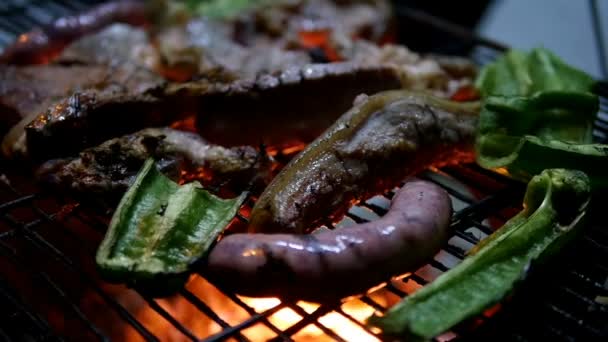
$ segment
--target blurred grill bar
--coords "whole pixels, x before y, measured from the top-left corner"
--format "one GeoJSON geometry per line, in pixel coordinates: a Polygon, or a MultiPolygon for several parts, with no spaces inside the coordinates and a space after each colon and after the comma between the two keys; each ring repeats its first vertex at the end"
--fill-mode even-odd
{"type": "MultiPolygon", "coordinates": [[[[0,329],[0,336],[20,340],[24,335],[39,340],[60,340],[64,336],[74,339],[88,339],[107,340],[109,331],[100,330],[82,298],[97,300],[93,312],[97,315],[115,315],[146,341],[159,341],[144,323],[139,321],[120,298],[98,279],[93,267],[94,251],[106,228],[112,209],[103,203],[77,202],[42,192],[31,184],[31,176],[4,160],[0,159],[0,200],[0,302],[4,317],[15,323],[12,329],[0,329]],[[35,282],[36,293],[18,286],[35,282]],[[57,324],[57,315],[64,319],[63,324],[57,324]]],[[[482,339],[531,340],[550,337],[556,340],[597,340],[608,337],[608,309],[596,301],[596,296],[608,296],[604,284],[608,276],[608,236],[604,220],[600,218],[577,244],[577,253],[568,253],[558,261],[559,266],[537,271],[517,296],[492,318],[482,316],[475,320],[485,322],[479,329],[471,330],[466,324],[454,330],[462,336],[482,339]]],[[[422,286],[462,258],[468,249],[492,231],[488,220],[500,222],[508,218],[503,209],[519,209],[523,185],[474,165],[445,167],[438,172],[428,171],[419,176],[443,186],[452,196],[456,209],[452,224],[455,236],[435,260],[417,272],[397,280],[389,280],[383,290],[401,298],[406,295],[405,285],[422,286]]],[[[327,313],[335,313],[372,335],[381,338],[340,304],[321,306],[309,313],[297,303],[282,303],[259,312],[235,295],[220,290],[232,303],[245,311],[250,317],[232,325],[215,311],[210,304],[186,288],[177,295],[190,303],[201,317],[206,317],[222,329],[212,336],[198,336],[156,300],[142,295],[137,295],[163,319],[169,322],[183,340],[223,341],[230,338],[248,342],[245,332],[251,326],[263,325],[275,334],[275,340],[289,341],[306,326],[312,325],[334,340],[342,342],[345,338],[319,321],[327,313]],[[303,318],[290,327],[281,330],[270,321],[272,315],[284,309],[290,309],[303,318]]],[[[39,25],[47,24],[54,18],[81,10],[100,1],[75,1],[10,0],[0,3],[0,46],[7,44],[17,35],[39,25]]],[[[467,31],[419,11],[401,7],[397,11],[401,20],[414,22],[444,31],[456,39],[473,46],[472,57],[480,64],[489,62],[505,49],[503,45],[476,37],[467,31]]],[[[385,196],[370,200],[349,212],[346,220],[365,222],[370,214],[383,215],[386,209],[378,203],[388,201],[393,194],[389,192],[385,196]]],[[[596,138],[605,141],[608,133],[608,85],[600,84],[597,91],[602,97],[601,113],[597,123],[596,138]]],[[[386,307],[370,294],[357,299],[374,310],[385,311],[386,307]]],[[[121,293],[134,291],[124,288],[121,293]]]]}

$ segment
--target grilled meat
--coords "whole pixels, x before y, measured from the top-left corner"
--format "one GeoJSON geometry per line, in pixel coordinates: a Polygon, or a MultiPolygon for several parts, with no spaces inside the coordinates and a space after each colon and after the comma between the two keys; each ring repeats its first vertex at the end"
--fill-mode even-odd
{"type": "Polygon", "coordinates": [[[239,147],[227,148],[209,144],[196,134],[167,128],[151,128],[107,141],[98,146],[84,150],[77,157],[47,161],[38,170],[37,177],[45,183],[76,192],[110,194],[122,194],[133,182],[146,159],[154,158],[160,171],[175,179],[179,179],[182,171],[205,173],[218,182],[230,182],[236,186],[243,186],[259,180],[266,181],[270,172],[268,159],[251,147],[239,147]]]}
{"type": "Polygon", "coordinates": [[[133,132],[146,127],[167,125],[174,121],[197,112],[199,120],[198,126],[204,137],[214,143],[226,143],[230,145],[257,145],[267,135],[265,142],[272,143],[289,140],[293,137],[310,141],[332,122],[348,105],[357,94],[400,87],[399,80],[391,69],[379,67],[363,68],[348,64],[335,64],[320,66],[309,66],[302,69],[291,69],[277,76],[269,75],[260,77],[253,81],[238,81],[228,84],[203,79],[193,82],[163,86],[157,77],[142,69],[124,84],[113,84],[102,90],[89,90],[76,93],[52,106],[27,126],[27,147],[31,156],[41,159],[67,155],[116,136],[133,132]],[[288,133],[284,128],[295,128],[288,133]]]}
{"type": "Polygon", "coordinates": [[[115,1],[102,4],[82,13],[72,16],[60,18],[45,27],[36,29],[20,36],[16,42],[6,48],[0,58],[0,64],[36,64],[45,63],[54,58],[69,43],[85,35],[96,32],[113,23],[120,22],[135,25],[143,25],[146,21],[145,5],[143,1],[129,0],[125,1],[115,1]]]}
{"type": "Polygon", "coordinates": [[[6,136],[2,144],[2,150],[5,155],[22,154],[26,151],[24,127],[32,121],[39,114],[44,112],[49,108],[54,108],[54,104],[75,92],[88,91],[100,91],[109,87],[129,87],[139,92],[154,87],[161,82],[159,78],[129,65],[124,64],[120,67],[94,66],[78,66],[46,65],[21,67],[9,66],[0,66],[0,118],[1,122],[0,131],[4,132],[6,128],[14,126],[6,136]]]}
{"type": "Polygon", "coordinates": [[[157,93],[163,90],[165,84],[161,77],[143,68],[130,64],[124,64],[118,68],[107,67],[112,76],[104,82],[103,87],[78,91],[54,103],[26,126],[27,151],[30,156],[37,159],[47,159],[53,157],[67,155],[79,151],[84,147],[94,145],[112,137],[136,131],[145,127],[168,125],[172,120],[174,114],[157,93]]]}
{"type": "Polygon", "coordinates": [[[448,194],[438,186],[424,181],[410,181],[396,193],[387,214],[375,221],[309,235],[277,234],[234,234],[221,239],[210,253],[204,274],[222,287],[243,295],[254,296],[276,296],[296,300],[304,299],[317,302],[335,301],[349,295],[359,294],[393,276],[413,271],[431,259],[446,242],[449,236],[449,225],[452,209],[448,194]]]}
{"type": "Polygon", "coordinates": [[[422,170],[431,165],[458,160],[466,156],[471,158],[478,108],[478,104],[466,104],[451,102],[430,96],[402,91],[389,91],[366,98],[360,98],[357,104],[289,163],[274,179],[261,195],[251,213],[250,227],[252,231],[305,233],[319,225],[319,218],[340,217],[352,203],[383,191],[395,185],[406,176],[422,170]]]}
{"type": "Polygon", "coordinates": [[[158,52],[151,42],[147,32],[143,29],[125,24],[113,24],[97,33],[84,36],[67,46],[54,61],[63,64],[100,64],[119,65],[126,62],[132,63],[152,70],[156,70],[160,64],[158,52]]]}
{"type": "Polygon", "coordinates": [[[253,6],[253,9],[244,11],[236,17],[223,20],[195,19],[182,26],[170,26],[163,29],[158,36],[159,49],[168,69],[180,73],[180,77],[184,79],[213,67],[221,66],[241,78],[252,78],[262,73],[269,73],[288,68],[301,66],[312,62],[308,45],[301,42],[301,34],[307,32],[325,31],[340,32],[343,36],[365,38],[378,41],[387,30],[387,24],[391,15],[390,6],[386,0],[364,1],[352,1],[304,0],[302,1],[280,1],[264,6],[253,6]]]}
{"type": "Polygon", "coordinates": [[[306,51],[298,51],[288,50],[276,43],[269,41],[261,41],[257,44],[247,47],[239,44],[232,39],[232,26],[225,22],[220,22],[207,19],[193,19],[184,26],[173,26],[162,31],[158,36],[159,49],[166,71],[172,79],[181,80],[186,80],[197,74],[203,74],[210,69],[221,67],[239,78],[253,78],[259,74],[281,70],[290,66],[299,66],[310,63],[311,59],[306,51]]]}
{"type": "Polygon", "coordinates": [[[476,68],[470,61],[463,58],[440,56],[423,56],[411,51],[406,46],[387,44],[380,46],[361,40],[355,40],[337,35],[333,35],[333,45],[340,56],[346,60],[356,63],[367,65],[380,65],[391,66],[398,70],[405,88],[416,90],[429,90],[439,96],[448,97],[462,86],[471,84],[476,75],[476,68]]]}
{"type": "Polygon", "coordinates": [[[255,81],[244,81],[236,83],[227,90],[210,94],[202,99],[200,114],[197,120],[198,129],[204,137],[214,143],[225,145],[256,145],[262,143],[272,146],[284,146],[311,142],[328,127],[345,111],[350,107],[354,98],[361,93],[371,94],[384,90],[400,88],[401,84],[397,73],[391,68],[380,66],[361,66],[349,63],[332,63],[289,68],[282,72],[258,77],[255,81]]]}

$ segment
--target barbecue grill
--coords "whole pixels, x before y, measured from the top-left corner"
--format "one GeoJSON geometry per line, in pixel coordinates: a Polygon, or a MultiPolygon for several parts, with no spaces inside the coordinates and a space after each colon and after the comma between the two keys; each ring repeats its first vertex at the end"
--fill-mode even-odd
{"type": "MultiPolygon", "coordinates": [[[[260,339],[285,340],[332,340],[339,341],[384,339],[380,332],[365,325],[364,319],[375,311],[382,312],[410,292],[432,280],[462,259],[466,251],[519,210],[525,186],[502,175],[471,164],[429,170],[418,176],[443,186],[452,197],[455,210],[452,223],[453,235],[448,244],[430,263],[414,273],[388,280],[381,286],[360,297],[341,303],[318,305],[307,303],[281,302],[277,299],[248,299],[223,291],[196,275],[176,296],[166,299],[155,299],[128,286],[108,284],[99,279],[94,267],[94,254],[108,224],[113,208],[100,201],[63,197],[41,189],[32,183],[33,176],[23,168],[0,158],[0,338],[32,341],[128,339],[152,341],[163,340],[247,341],[260,339]]],[[[591,341],[608,339],[608,305],[599,298],[608,296],[608,226],[603,215],[593,214],[583,236],[547,265],[535,269],[513,297],[481,315],[462,324],[438,339],[527,340],[547,339],[591,341]]],[[[56,17],[82,10],[98,2],[94,0],[8,0],[0,3],[0,46],[8,44],[18,34],[36,25],[43,25],[56,17]]],[[[503,45],[476,37],[466,30],[414,9],[399,6],[400,22],[421,25],[440,31],[460,43],[477,63],[487,63],[505,49],[503,45]]],[[[392,191],[351,209],[339,225],[351,222],[364,222],[377,215],[383,215],[392,191]]],[[[605,143],[608,139],[608,84],[602,83],[596,89],[601,98],[601,112],[596,123],[595,138],[605,143]]],[[[252,205],[251,198],[237,219],[246,220],[246,208],[252,205]]],[[[328,221],[327,228],[335,228],[328,221]]]]}

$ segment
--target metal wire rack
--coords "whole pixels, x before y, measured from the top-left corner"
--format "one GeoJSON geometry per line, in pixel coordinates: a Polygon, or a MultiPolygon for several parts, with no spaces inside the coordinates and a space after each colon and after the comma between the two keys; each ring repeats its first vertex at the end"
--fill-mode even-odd
{"type": "MultiPolygon", "coordinates": [[[[201,275],[194,275],[188,285],[172,298],[159,300],[124,285],[113,285],[103,282],[95,272],[94,253],[105,231],[113,208],[100,201],[68,198],[39,189],[28,171],[0,158],[0,333],[0,337],[9,340],[53,341],[58,340],[104,340],[130,338],[137,340],[246,341],[258,339],[263,333],[266,339],[278,341],[298,340],[314,331],[318,339],[341,341],[354,340],[351,335],[345,336],[342,328],[346,325],[360,337],[383,339],[380,332],[365,325],[363,312],[383,311],[408,293],[432,280],[462,259],[467,251],[519,209],[524,186],[501,175],[472,165],[453,166],[425,172],[418,176],[443,186],[452,197],[455,209],[452,224],[454,234],[449,243],[429,264],[414,273],[392,279],[366,295],[341,303],[312,306],[308,304],[273,301],[261,306],[207,283],[201,275]],[[276,322],[281,311],[295,317],[288,324],[276,322]]],[[[608,307],[597,301],[598,296],[608,296],[604,283],[608,278],[608,229],[601,213],[587,228],[584,236],[552,263],[535,271],[512,299],[506,301],[498,312],[488,312],[459,326],[446,338],[508,340],[602,340],[608,336],[608,307]]],[[[34,3],[47,18],[84,8],[96,1],[41,1],[13,0],[0,6],[0,18],[11,12],[10,20],[0,21],[0,45],[8,40],[1,38],[25,31],[31,24],[44,22],[28,8],[34,3]],[[26,20],[20,15],[15,12],[26,13],[26,20]]],[[[505,46],[478,38],[466,31],[420,12],[400,8],[399,15],[443,29],[455,38],[474,45],[473,58],[481,64],[493,59],[505,46]]],[[[349,211],[343,222],[363,222],[383,213],[392,193],[374,197],[349,211]]],[[[597,91],[601,96],[601,112],[596,123],[595,137],[600,142],[608,139],[608,85],[599,84],[597,91]]]]}

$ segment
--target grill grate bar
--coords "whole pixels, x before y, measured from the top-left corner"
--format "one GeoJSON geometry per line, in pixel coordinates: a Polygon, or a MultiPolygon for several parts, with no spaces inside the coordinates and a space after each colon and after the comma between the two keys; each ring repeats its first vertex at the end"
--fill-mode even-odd
{"type": "MultiPolygon", "coordinates": [[[[5,278],[1,277],[0,280],[0,298],[7,300],[9,303],[3,303],[2,307],[5,315],[10,315],[9,322],[3,321],[6,324],[10,324],[14,319],[18,319],[21,316],[25,316],[29,322],[34,325],[33,329],[29,329],[24,333],[36,335],[34,336],[40,340],[50,340],[53,338],[50,326],[41,318],[37,315],[33,313],[31,309],[27,308],[21,301],[17,299],[18,297],[14,290],[8,288],[5,284],[9,284],[5,278]],[[7,306],[14,307],[16,311],[9,312],[7,306]]],[[[56,340],[62,341],[63,339],[57,337],[56,340]]],[[[10,341],[11,339],[7,337],[6,341],[10,341]]]]}
{"type": "MultiPolygon", "coordinates": [[[[224,341],[230,337],[235,335],[241,331],[257,323],[266,321],[270,325],[275,329],[279,331],[281,340],[286,341],[293,341],[281,331],[273,325],[267,321],[267,317],[278,311],[284,307],[284,306],[280,304],[272,308],[268,309],[261,313],[257,313],[250,308],[252,312],[250,318],[242,322],[237,325],[230,327],[210,337],[205,339],[206,342],[215,342],[224,341]]],[[[242,307],[249,307],[243,303],[245,305],[242,307]]],[[[273,332],[277,332],[273,330],[273,332]]]]}
{"type": "Polygon", "coordinates": [[[15,263],[19,265],[25,269],[29,270],[34,277],[39,278],[51,288],[56,294],[74,313],[79,320],[86,325],[86,326],[92,333],[96,335],[99,340],[106,341],[107,339],[91,321],[87,319],[77,305],[72,302],[64,291],[50,278],[46,272],[35,270],[20,259],[15,251],[3,241],[0,241],[0,249],[5,256],[9,258],[15,263]]]}
{"type": "Polygon", "coordinates": [[[5,211],[22,204],[26,202],[28,202],[36,198],[36,194],[32,195],[22,196],[17,199],[7,202],[0,204],[0,212],[1,212],[5,211]]]}
{"type": "MultiPolygon", "coordinates": [[[[200,311],[217,323],[223,329],[228,329],[232,327],[214,312],[214,311],[195,295],[191,292],[185,288],[180,290],[180,294],[196,307],[200,311]]],[[[239,330],[236,334],[235,338],[239,341],[245,342],[249,341],[246,337],[242,335],[239,330]]]]}
{"type": "Polygon", "coordinates": [[[190,330],[185,327],[178,321],[172,315],[159,305],[157,301],[147,296],[142,296],[149,306],[153,309],[166,320],[172,325],[180,332],[191,340],[194,341],[198,341],[198,339],[190,330]]]}
{"type": "MultiPolygon", "coordinates": [[[[251,324],[260,322],[270,329],[285,341],[291,341],[291,338],[285,334],[273,324],[268,320],[267,316],[275,312],[274,311],[266,310],[264,313],[267,315],[260,315],[250,306],[244,302],[234,294],[223,290],[222,288],[217,287],[223,294],[246,311],[249,315],[257,317],[255,322],[251,324]]],[[[280,309],[284,307],[284,304],[279,304],[272,309],[280,309]]],[[[233,336],[231,334],[225,336],[233,336]]],[[[232,327],[235,328],[240,325],[232,327]]],[[[223,333],[219,333],[218,336],[223,333]]]]}
{"type": "Polygon", "coordinates": [[[409,8],[405,5],[396,7],[397,15],[422,24],[438,29],[442,32],[459,38],[461,42],[470,42],[468,43],[484,46],[499,51],[506,51],[509,47],[491,40],[479,37],[474,34],[469,30],[460,26],[434,16],[422,11],[409,8]]]}
{"type": "Polygon", "coordinates": [[[283,331],[287,336],[292,336],[302,329],[310,324],[314,325],[324,332],[326,335],[330,336],[333,340],[341,342],[347,342],[339,336],[334,332],[326,327],[318,321],[318,319],[329,312],[333,311],[333,309],[327,306],[322,305],[313,312],[309,314],[307,312],[297,305],[293,305],[289,307],[303,317],[303,318],[293,325],[287,329],[283,331]]]}
{"type": "Polygon", "coordinates": [[[373,331],[366,325],[361,322],[351,315],[344,311],[341,307],[338,307],[333,310],[335,311],[341,315],[347,318],[347,319],[366,331],[370,334],[377,337],[380,337],[380,334],[373,331]]]}
{"type": "MultiPolygon", "coordinates": [[[[9,219],[9,223],[18,229],[24,236],[28,240],[39,250],[48,250],[55,259],[61,261],[78,275],[89,286],[113,309],[147,341],[158,341],[158,339],[152,334],[137,320],[121,305],[118,303],[99,287],[93,279],[89,276],[70,259],[58,250],[37,233],[32,231],[30,226],[31,222],[26,225],[21,225],[17,222],[9,219]]],[[[33,206],[38,213],[42,213],[46,220],[60,228],[63,228],[55,222],[49,215],[36,206],[33,206]]],[[[21,195],[11,186],[5,183],[3,185],[16,195],[21,195]]],[[[6,215],[2,216],[6,220],[10,218],[6,215]]]]}
{"type": "MultiPolygon", "coordinates": [[[[447,189],[452,196],[472,206],[456,212],[452,224],[456,237],[474,244],[478,239],[468,231],[472,226],[487,234],[491,233],[493,229],[482,223],[484,218],[490,216],[505,219],[504,215],[495,211],[512,205],[521,199],[516,194],[523,194],[523,185],[493,172],[482,169],[475,165],[459,166],[445,168],[437,173],[426,172],[423,176],[447,189]],[[461,181],[485,194],[494,194],[479,201],[470,195],[439,181],[438,176],[444,176],[461,181]],[[508,188],[496,194],[495,184],[501,188],[513,186],[516,190],[511,195],[508,188]],[[478,183],[479,175],[486,177],[489,183],[478,183]]],[[[288,306],[281,304],[260,314],[236,296],[222,292],[248,313],[250,318],[238,325],[231,327],[219,317],[211,317],[206,311],[214,312],[201,300],[192,293],[184,289],[181,294],[200,311],[210,317],[225,330],[211,337],[209,341],[219,341],[232,337],[242,340],[248,340],[241,334],[242,330],[255,324],[261,322],[278,335],[277,339],[291,340],[289,336],[269,322],[268,317],[273,313],[283,308],[290,308],[299,313],[308,321],[314,319],[313,323],[330,336],[342,340],[339,336],[319,322],[317,318],[323,316],[316,312],[331,312],[329,307],[319,307],[313,314],[309,314],[297,305],[288,306]]],[[[0,234],[0,238],[23,235],[26,240],[40,250],[49,251],[59,261],[69,266],[86,283],[93,286],[98,294],[126,320],[131,319],[130,324],[139,323],[120,304],[110,297],[75,263],[69,264],[72,260],[32,230],[43,223],[50,222],[59,228],[63,228],[54,217],[39,209],[34,203],[34,207],[43,218],[20,224],[15,228],[0,234]]],[[[496,57],[498,50],[503,50],[503,46],[474,37],[470,32],[417,11],[411,10],[408,16],[446,31],[466,41],[478,44],[485,44],[490,47],[475,52],[475,58],[482,61],[488,61],[496,57]]],[[[593,268],[601,271],[584,270],[580,272],[573,270],[566,271],[567,276],[597,291],[604,288],[600,282],[606,277],[606,266],[597,265],[593,268]],[[605,276],[599,281],[596,272],[602,272],[605,276]]],[[[63,0],[58,3],[29,0],[30,3],[40,4],[41,8],[53,5],[56,13],[64,13],[70,10],[85,7],[84,3],[73,0],[63,0]]],[[[79,220],[94,227],[97,232],[104,233],[106,225],[100,218],[90,217],[79,206],[75,211],[79,220]]],[[[17,34],[23,31],[19,28],[35,21],[40,22],[35,15],[28,15],[27,19],[14,23],[0,23],[0,30],[7,25],[17,34]]],[[[0,206],[0,213],[30,204],[34,198],[29,199],[21,197],[14,203],[5,203],[0,206]]],[[[567,293],[575,292],[575,297],[579,303],[590,306],[591,298],[568,287],[560,287],[560,291],[567,293]]],[[[551,324],[546,324],[548,330],[557,337],[572,339],[566,329],[557,328],[551,324]]],[[[461,260],[464,256],[464,250],[458,246],[448,245],[443,250],[461,260]]],[[[387,210],[370,203],[364,203],[360,205],[379,215],[383,215],[387,210]]],[[[596,136],[603,139],[607,137],[605,124],[608,120],[600,119],[596,136]]],[[[368,296],[363,296],[361,301],[380,311],[386,311],[383,307],[368,296]]],[[[415,273],[401,279],[404,283],[410,280],[422,285],[428,282],[415,273]]],[[[362,324],[338,307],[332,309],[372,333],[362,324]]],[[[389,281],[384,288],[400,296],[406,295],[389,281]]],[[[439,261],[432,261],[431,266],[440,271],[448,268],[439,261]]],[[[365,218],[349,212],[348,217],[356,222],[365,222],[365,218]]],[[[599,243],[594,238],[583,240],[594,249],[599,243]]],[[[22,6],[14,2],[10,4],[0,4],[0,12],[7,6],[22,6]]],[[[153,335],[148,336],[135,327],[142,336],[149,340],[156,340],[153,335]]],[[[515,331],[508,335],[520,339],[525,339],[515,331]]],[[[563,314],[553,309],[554,314],[565,319],[563,314]]],[[[77,237],[74,232],[66,228],[70,234],[72,238],[77,237]]],[[[240,220],[247,222],[245,216],[239,215],[240,220]]],[[[602,110],[605,110],[605,102],[602,98],[602,110]]],[[[385,197],[390,199],[393,193],[389,192],[385,197]]],[[[4,34],[0,31],[0,43],[4,34]]],[[[86,3],[92,3],[97,1],[90,0],[86,3]]],[[[17,1],[22,4],[29,1],[17,1]]],[[[294,333],[300,330],[293,328],[294,333]]],[[[606,251],[602,251],[602,255],[606,255],[606,251]]],[[[330,228],[334,225],[328,224],[330,228]]]]}

